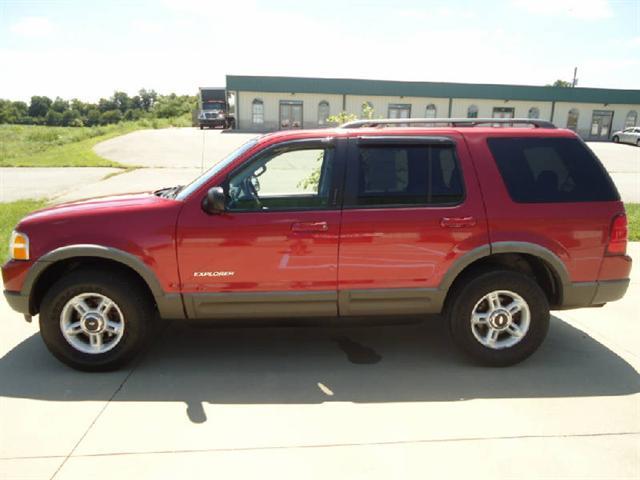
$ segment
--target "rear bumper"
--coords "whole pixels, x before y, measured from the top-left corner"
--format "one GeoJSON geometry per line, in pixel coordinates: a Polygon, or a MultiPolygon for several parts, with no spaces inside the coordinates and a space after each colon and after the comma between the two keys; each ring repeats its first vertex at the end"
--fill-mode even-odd
{"type": "Polygon", "coordinates": [[[621,279],[619,280],[610,280],[591,282],[577,282],[564,286],[562,305],[559,306],[560,309],[569,309],[596,306],[600,306],[606,303],[618,300],[624,296],[628,288],[630,279],[621,279]]]}
{"type": "Polygon", "coordinates": [[[14,310],[18,312],[26,315],[30,315],[29,306],[29,295],[24,295],[20,292],[16,292],[4,290],[4,295],[7,302],[10,307],[14,310]]]}

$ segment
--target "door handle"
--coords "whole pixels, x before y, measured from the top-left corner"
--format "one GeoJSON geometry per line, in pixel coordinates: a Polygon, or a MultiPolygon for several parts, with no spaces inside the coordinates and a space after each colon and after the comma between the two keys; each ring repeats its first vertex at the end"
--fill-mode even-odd
{"type": "Polygon", "coordinates": [[[329,227],[327,222],[323,221],[317,222],[297,222],[292,224],[291,229],[292,232],[324,232],[328,231],[329,227]]]}
{"type": "Polygon", "coordinates": [[[470,215],[466,217],[443,217],[440,223],[441,227],[452,228],[456,228],[471,227],[476,225],[476,219],[470,215]]]}

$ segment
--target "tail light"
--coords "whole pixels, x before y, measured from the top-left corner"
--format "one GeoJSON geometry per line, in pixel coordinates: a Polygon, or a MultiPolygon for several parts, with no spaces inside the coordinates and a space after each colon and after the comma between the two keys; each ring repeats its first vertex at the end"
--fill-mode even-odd
{"type": "Polygon", "coordinates": [[[610,230],[609,241],[607,249],[607,253],[617,255],[622,255],[626,253],[628,233],[628,226],[626,214],[621,214],[616,216],[615,216],[612,222],[610,230]]]}

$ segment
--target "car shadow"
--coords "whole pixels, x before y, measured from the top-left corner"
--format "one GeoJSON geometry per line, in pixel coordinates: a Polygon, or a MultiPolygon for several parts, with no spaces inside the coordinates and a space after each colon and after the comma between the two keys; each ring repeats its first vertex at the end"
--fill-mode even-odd
{"type": "Polygon", "coordinates": [[[611,396],[632,394],[640,391],[640,377],[634,368],[612,351],[583,332],[554,317],[547,340],[536,354],[521,364],[507,368],[488,368],[476,366],[459,356],[449,338],[444,320],[436,317],[421,324],[385,326],[262,327],[252,328],[195,328],[180,322],[169,323],[143,357],[129,370],[100,374],[77,372],[61,364],[50,355],[37,334],[26,339],[0,359],[0,396],[32,399],[81,401],[88,400],[185,402],[190,421],[200,423],[206,420],[203,403],[226,404],[353,402],[433,402],[475,399],[611,396]],[[115,395],[113,390],[124,381],[115,395]]]}

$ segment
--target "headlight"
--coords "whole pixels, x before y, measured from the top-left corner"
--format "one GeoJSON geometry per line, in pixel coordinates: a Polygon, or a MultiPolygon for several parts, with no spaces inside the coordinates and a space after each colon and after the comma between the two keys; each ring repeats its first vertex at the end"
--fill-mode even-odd
{"type": "Polygon", "coordinates": [[[217,115],[218,119],[223,119],[224,117],[224,113],[221,113],[217,115]]]}
{"type": "Polygon", "coordinates": [[[29,260],[29,240],[28,236],[22,233],[15,231],[13,231],[11,235],[9,247],[9,254],[11,259],[18,260],[29,260]]]}

